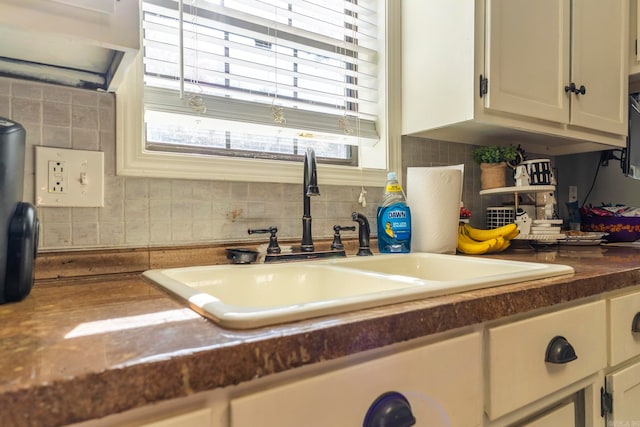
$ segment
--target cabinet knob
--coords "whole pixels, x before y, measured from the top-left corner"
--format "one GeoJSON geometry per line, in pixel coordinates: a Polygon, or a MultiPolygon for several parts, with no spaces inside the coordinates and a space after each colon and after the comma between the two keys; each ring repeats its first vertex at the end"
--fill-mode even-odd
{"type": "Polygon", "coordinates": [[[632,323],[632,331],[633,333],[637,333],[640,332],[640,312],[638,312],[634,317],[632,323]]]}
{"type": "Polygon", "coordinates": [[[391,391],[382,394],[372,403],[368,410],[363,423],[363,427],[409,427],[416,424],[416,420],[412,413],[408,399],[402,393],[391,391]]]}
{"type": "Polygon", "coordinates": [[[569,92],[573,92],[572,93],[576,90],[576,86],[575,83],[571,82],[570,85],[564,87],[565,93],[569,92]]]}
{"type": "Polygon", "coordinates": [[[564,364],[577,359],[577,356],[574,349],[568,341],[563,336],[555,336],[550,342],[547,348],[544,362],[556,364],[564,364]]]}

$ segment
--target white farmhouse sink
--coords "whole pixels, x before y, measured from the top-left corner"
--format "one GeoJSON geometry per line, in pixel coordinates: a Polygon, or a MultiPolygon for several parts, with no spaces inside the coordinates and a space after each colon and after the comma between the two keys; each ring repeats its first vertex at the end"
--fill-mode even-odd
{"type": "Polygon", "coordinates": [[[469,285],[474,288],[479,288],[473,284],[481,282],[494,286],[526,280],[537,279],[560,274],[574,273],[570,266],[510,261],[490,258],[424,253],[412,253],[404,255],[383,255],[371,257],[336,258],[329,262],[335,265],[361,270],[369,271],[392,275],[399,275],[440,282],[448,282],[450,286],[455,286],[457,291],[462,287],[469,285]]]}
{"type": "Polygon", "coordinates": [[[422,253],[412,253],[301,262],[282,264],[226,265],[190,267],[145,271],[144,276],[187,303],[194,310],[224,327],[244,329],[303,319],[465,291],[572,273],[574,269],[568,266],[511,261],[488,258],[422,253]]]}

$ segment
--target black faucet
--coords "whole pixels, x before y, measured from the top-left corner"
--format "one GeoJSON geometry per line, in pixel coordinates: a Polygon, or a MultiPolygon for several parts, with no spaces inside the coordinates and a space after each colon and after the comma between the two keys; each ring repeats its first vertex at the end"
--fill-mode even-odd
{"type": "MultiPolygon", "coordinates": [[[[280,249],[277,243],[276,236],[277,228],[271,227],[267,229],[249,230],[249,234],[254,233],[267,232],[271,233],[270,244],[265,257],[265,263],[274,262],[280,262],[322,258],[345,257],[346,253],[339,239],[332,244],[331,250],[315,251],[312,236],[310,200],[310,196],[316,196],[320,194],[317,183],[317,167],[314,149],[309,147],[306,151],[304,159],[303,194],[303,210],[302,225],[303,227],[300,251],[295,251],[283,253],[280,249]]],[[[367,222],[366,229],[366,240],[368,246],[369,227],[367,222]]],[[[341,229],[353,229],[356,227],[344,227],[341,229]]]]}
{"type": "Polygon", "coordinates": [[[370,228],[368,220],[363,214],[356,212],[352,212],[352,220],[359,223],[359,250],[356,256],[366,256],[373,255],[370,249],[370,228]]]}
{"type": "Polygon", "coordinates": [[[314,150],[310,147],[308,147],[305,154],[304,163],[303,190],[303,212],[302,223],[303,229],[302,233],[301,250],[303,252],[314,252],[314,247],[312,235],[310,197],[319,195],[320,194],[317,182],[317,165],[314,150]]]}

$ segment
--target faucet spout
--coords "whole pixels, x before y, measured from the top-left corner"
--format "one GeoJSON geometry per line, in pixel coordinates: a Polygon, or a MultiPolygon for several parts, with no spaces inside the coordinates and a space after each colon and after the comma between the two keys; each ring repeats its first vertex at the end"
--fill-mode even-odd
{"type": "Polygon", "coordinates": [[[310,147],[308,147],[305,153],[304,163],[303,186],[303,211],[302,224],[303,228],[301,246],[301,252],[313,252],[314,248],[311,223],[312,219],[311,214],[310,197],[319,195],[320,194],[317,182],[317,165],[314,150],[310,147]]]}

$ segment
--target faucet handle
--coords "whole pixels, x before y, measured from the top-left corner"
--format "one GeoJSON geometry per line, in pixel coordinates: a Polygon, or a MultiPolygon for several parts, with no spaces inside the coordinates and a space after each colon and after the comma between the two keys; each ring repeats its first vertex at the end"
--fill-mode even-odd
{"type": "Polygon", "coordinates": [[[255,234],[261,234],[270,233],[269,245],[267,249],[267,254],[281,254],[281,249],[278,243],[276,234],[278,230],[276,226],[270,226],[269,228],[263,229],[248,229],[248,235],[255,234]]]}
{"type": "Polygon", "coordinates": [[[331,245],[331,250],[343,250],[344,246],[341,241],[340,231],[355,231],[356,226],[345,226],[335,225],[333,226],[334,234],[334,239],[331,245]]]}

